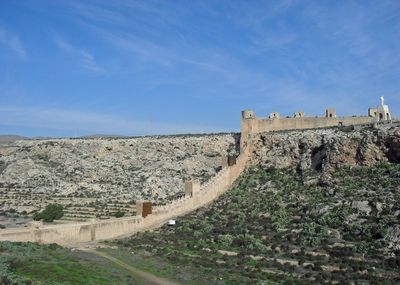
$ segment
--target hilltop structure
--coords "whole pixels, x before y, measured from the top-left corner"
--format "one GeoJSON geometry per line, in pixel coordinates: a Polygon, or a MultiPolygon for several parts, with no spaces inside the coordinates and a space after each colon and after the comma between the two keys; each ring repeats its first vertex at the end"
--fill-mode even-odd
{"type": "Polygon", "coordinates": [[[381,98],[381,104],[375,108],[368,108],[368,116],[363,116],[341,117],[337,116],[336,109],[332,108],[327,108],[325,112],[325,116],[306,116],[303,111],[298,111],[294,113],[293,117],[281,117],[278,112],[273,112],[267,117],[256,118],[254,110],[246,110],[242,111],[241,126],[241,148],[245,146],[250,135],[260,133],[273,131],[290,130],[311,129],[341,126],[361,125],[378,123],[382,121],[386,122],[390,122],[392,118],[388,105],[385,105],[383,95],[381,98]]]}
{"type": "Polygon", "coordinates": [[[388,105],[385,105],[384,102],[384,98],[385,97],[381,96],[381,104],[375,108],[369,108],[368,113],[369,116],[372,117],[376,118],[378,121],[387,120],[391,120],[392,118],[391,114],[390,113],[388,105]]]}
{"type": "MultiPolygon", "coordinates": [[[[367,116],[337,117],[335,109],[326,109],[325,117],[308,117],[301,111],[294,113],[293,117],[280,118],[279,113],[274,112],[267,118],[256,118],[253,110],[242,111],[241,125],[241,147],[239,156],[222,156],[220,171],[204,184],[194,180],[185,182],[185,196],[164,205],[153,206],[150,201],[136,201],[136,216],[101,220],[94,218],[88,221],[65,224],[48,225],[39,223],[32,223],[30,227],[4,229],[0,231],[0,241],[8,240],[13,241],[49,243],[58,243],[64,245],[74,245],[84,242],[88,242],[96,240],[112,239],[129,235],[161,226],[170,220],[189,213],[212,202],[231,188],[234,182],[246,168],[257,148],[260,144],[254,143],[253,134],[283,130],[295,130],[325,128],[329,127],[376,124],[379,122],[390,123],[392,118],[387,105],[385,106],[383,96],[380,104],[377,108],[370,108],[367,116]]],[[[389,160],[395,161],[399,160],[397,140],[387,142],[392,147],[389,160]]],[[[318,151],[311,159],[311,164],[317,170],[322,164],[321,155],[318,151]]]]}

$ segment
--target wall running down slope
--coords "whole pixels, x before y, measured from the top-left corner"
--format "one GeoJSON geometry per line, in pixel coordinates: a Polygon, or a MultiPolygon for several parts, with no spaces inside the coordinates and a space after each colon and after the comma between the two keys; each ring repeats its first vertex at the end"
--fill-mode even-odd
{"type": "Polygon", "coordinates": [[[164,206],[159,206],[154,208],[152,214],[144,218],[140,216],[121,218],[115,218],[103,221],[96,221],[56,225],[37,226],[15,229],[6,229],[0,231],[0,241],[16,241],[27,242],[50,243],[56,243],[67,246],[73,246],[82,243],[97,240],[111,239],[129,235],[160,226],[172,218],[186,214],[210,203],[228,190],[243,171],[245,169],[251,150],[251,143],[248,143],[248,147],[242,150],[234,165],[225,167],[215,176],[207,182],[201,185],[200,191],[194,192],[192,196],[182,198],[164,206]]]}
{"type": "Polygon", "coordinates": [[[132,138],[108,138],[24,140],[8,145],[0,146],[0,217],[4,213],[17,213],[21,216],[39,211],[54,203],[63,205],[65,214],[62,219],[65,222],[82,222],[94,218],[107,219],[114,216],[118,210],[125,212],[127,216],[135,214],[135,200],[151,200],[161,204],[178,198],[182,193],[184,182],[190,180],[207,181],[217,174],[220,167],[222,156],[238,154],[238,134],[219,134],[159,136],[132,138]]]}
{"type": "MultiPolygon", "coordinates": [[[[329,139],[330,135],[334,138],[338,135],[337,131],[343,132],[347,130],[320,130],[315,134],[320,134],[316,140],[321,141],[322,145],[318,146],[318,143],[309,142],[312,147],[308,151],[306,138],[302,138],[292,146],[286,141],[281,141],[283,147],[279,147],[279,142],[273,143],[273,138],[268,135],[271,130],[264,130],[267,135],[259,135],[260,129],[254,130],[250,122],[246,129],[246,124],[254,119],[247,119],[242,120],[241,151],[234,165],[226,166],[207,182],[201,185],[199,191],[194,191],[191,195],[172,202],[164,206],[158,206],[154,208],[152,213],[144,218],[140,216],[117,218],[102,221],[94,220],[87,222],[56,225],[34,226],[26,228],[0,230],[0,241],[15,241],[47,243],[56,243],[68,246],[72,246],[88,241],[111,239],[131,235],[138,232],[161,226],[170,219],[186,214],[210,203],[228,190],[243,171],[250,160],[250,156],[270,156],[273,152],[282,149],[283,159],[287,153],[292,154],[298,148],[298,153],[295,157],[300,159],[304,165],[313,166],[317,169],[326,167],[324,163],[329,160],[332,164],[334,155],[330,155],[329,149],[333,142],[329,139]]],[[[386,156],[388,161],[397,162],[399,157],[398,138],[398,123],[384,122],[382,129],[376,125],[370,130],[354,132],[350,140],[358,146],[357,157],[361,162],[363,157],[374,157],[375,162],[386,156]],[[370,144],[374,146],[365,148],[369,143],[382,137],[382,143],[370,144]]],[[[306,127],[312,129],[332,127],[332,125],[319,124],[306,127]]],[[[361,118],[359,121],[347,121],[355,125],[365,125],[361,118]]],[[[274,130],[287,130],[287,127],[278,127],[274,130]]],[[[305,135],[304,131],[296,136],[305,135]]],[[[293,133],[287,139],[293,138],[293,133]]],[[[305,129],[306,125],[298,128],[305,129]]],[[[339,140],[338,145],[342,144],[339,140]]]]}

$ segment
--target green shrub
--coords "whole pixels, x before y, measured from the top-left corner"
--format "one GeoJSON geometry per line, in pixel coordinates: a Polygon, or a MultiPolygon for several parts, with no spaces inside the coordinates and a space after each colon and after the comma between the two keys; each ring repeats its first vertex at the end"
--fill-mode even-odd
{"type": "Polygon", "coordinates": [[[235,237],[229,234],[224,234],[226,235],[219,235],[218,237],[218,241],[220,245],[224,248],[229,248],[233,242],[235,237]]]}
{"type": "Polygon", "coordinates": [[[309,222],[311,223],[307,223],[303,224],[302,234],[302,238],[301,241],[303,245],[315,246],[319,246],[324,238],[328,237],[328,233],[326,228],[319,225],[314,222],[309,222]]]}
{"type": "Polygon", "coordinates": [[[352,247],[353,252],[358,253],[363,255],[367,254],[369,250],[371,247],[369,243],[365,241],[361,241],[361,242],[355,244],[353,248],[352,247]]]}
{"type": "Polygon", "coordinates": [[[45,222],[53,222],[53,220],[58,219],[60,219],[64,214],[63,210],[63,206],[58,204],[48,204],[45,209],[39,213],[35,213],[33,216],[33,219],[37,221],[42,220],[45,222]]]}
{"type": "Polygon", "coordinates": [[[284,208],[279,208],[278,210],[272,213],[271,218],[272,224],[275,230],[280,230],[285,228],[289,225],[290,219],[290,213],[284,208]]]}
{"type": "Polygon", "coordinates": [[[352,208],[348,206],[344,205],[340,206],[337,206],[327,213],[326,213],[319,219],[319,223],[324,226],[329,226],[335,228],[341,225],[346,218],[354,212],[352,208]]]}
{"type": "Polygon", "coordinates": [[[125,214],[125,212],[119,210],[113,215],[117,218],[119,218],[124,216],[125,214]]]}

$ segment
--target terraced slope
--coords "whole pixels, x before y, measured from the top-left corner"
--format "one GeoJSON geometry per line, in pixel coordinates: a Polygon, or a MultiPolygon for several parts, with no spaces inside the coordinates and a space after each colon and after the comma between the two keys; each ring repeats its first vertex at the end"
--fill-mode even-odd
{"type": "Polygon", "coordinates": [[[46,204],[53,203],[63,204],[67,208],[65,220],[84,220],[95,217],[108,218],[119,210],[124,211],[127,215],[134,214],[135,200],[140,199],[148,199],[158,203],[162,203],[182,195],[184,191],[184,180],[197,179],[203,182],[216,174],[221,165],[221,156],[236,152],[238,140],[238,136],[234,134],[218,134],[212,135],[128,138],[64,139],[38,140],[19,141],[9,146],[0,146],[0,211],[24,214],[43,208],[46,204]]]}
{"type": "MultiPolygon", "coordinates": [[[[241,177],[236,186],[215,203],[208,207],[178,220],[175,227],[165,226],[156,231],[139,234],[129,239],[117,242],[120,248],[117,252],[132,252],[168,263],[174,268],[171,275],[187,284],[270,284],[269,282],[280,284],[400,284],[400,165],[383,163],[375,166],[345,167],[333,173],[328,180],[326,176],[312,184],[304,173],[300,175],[294,169],[251,168],[241,177]]],[[[309,173],[314,177],[315,173],[309,173]]]]}

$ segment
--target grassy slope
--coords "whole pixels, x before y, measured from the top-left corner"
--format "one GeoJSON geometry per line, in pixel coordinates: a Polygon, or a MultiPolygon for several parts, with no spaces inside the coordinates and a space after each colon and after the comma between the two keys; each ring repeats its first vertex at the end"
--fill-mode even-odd
{"type": "Polygon", "coordinates": [[[104,259],[91,254],[79,251],[73,251],[54,245],[41,245],[29,243],[20,243],[0,242],[0,284],[91,284],[95,285],[118,284],[144,284],[137,278],[131,278],[132,275],[122,268],[104,259]]]}
{"type": "Polygon", "coordinates": [[[400,210],[400,165],[387,165],[383,164],[372,168],[362,167],[337,171],[325,185],[304,186],[298,174],[291,170],[251,169],[241,177],[235,188],[231,190],[215,203],[179,220],[176,227],[165,227],[150,233],[143,233],[117,243],[125,250],[113,252],[130,262],[128,256],[122,257],[120,252],[135,251],[138,256],[145,254],[148,260],[153,259],[160,271],[168,263],[169,274],[187,284],[265,284],[276,283],[301,284],[338,282],[342,284],[352,281],[358,284],[400,284],[400,256],[389,257],[385,237],[388,229],[394,225],[400,225],[399,218],[394,215],[395,211],[400,210]],[[353,201],[370,201],[365,213],[350,203],[353,201]],[[218,250],[228,250],[233,256],[225,255],[218,250]]]}

